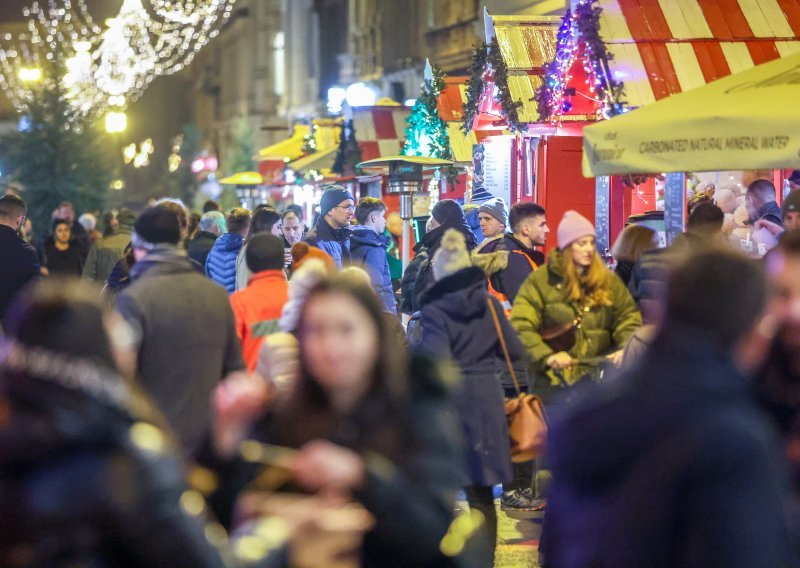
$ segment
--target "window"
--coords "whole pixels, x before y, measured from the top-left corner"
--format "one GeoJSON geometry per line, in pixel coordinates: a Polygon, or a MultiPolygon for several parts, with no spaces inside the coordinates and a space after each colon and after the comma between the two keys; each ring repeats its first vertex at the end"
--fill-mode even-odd
{"type": "Polygon", "coordinates": [[[285,41],[284,34],[282,31],[275,34],[273,41],[273,66],[274,72],[273,83],[273,87],[274,94],[280,96],[284,94],[285,88],[285,41]]]}

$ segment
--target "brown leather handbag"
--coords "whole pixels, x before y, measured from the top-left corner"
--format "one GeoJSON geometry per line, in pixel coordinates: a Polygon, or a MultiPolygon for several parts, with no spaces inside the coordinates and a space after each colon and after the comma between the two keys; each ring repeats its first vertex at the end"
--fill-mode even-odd
{"type": "Polygon", "coordinates": [[[573,321],[557,325],[543,330],[539,333],[543,340],[555,353],[564,352],[568,352],[574,347],[577,337],[577,330],[581,327],[583,317],[585,310],[579,308],[573,321]]]}
{"type": "Polygon", "coordinates": [[[512,461],[517,463],[530,461],[543,455],[546,447],[548,427],[547,419],[542,401],[538,396],[522,392],[519,382],[510,359],[504,335],[497,315],[497,311],[491,298],[487,298],[488,303],[494,322],[507,365],[515,386],[517,396],[504,402],[510,440],[512,461]]]}

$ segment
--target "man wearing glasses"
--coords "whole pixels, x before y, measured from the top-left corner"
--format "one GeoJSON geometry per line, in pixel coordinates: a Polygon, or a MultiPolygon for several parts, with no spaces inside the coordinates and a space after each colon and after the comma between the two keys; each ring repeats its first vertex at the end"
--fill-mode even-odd
{"type": "Polygon", "coordinates": [[[27,206],[23,199],[15,195],[8,194],[0,197],[0,268],[0,323],[4,322],[13,299],[19,291],[32,279],[40,273],[40,267],[37,253],[34,247],[24,241],[20,236],[19,231],[26,219],[27,206]]]}
{"type": "Polygon", "coordinates": [[[343,263],[349,263],[351,259],[350,250],[350,221],[354,215],[355,203],[352,194],[343,187],[338,185],[329,185],[323,193],[320,203],[320,213],[315,226],[307,235],[304,240],[310,245],[321,249],[332,257],[337,269],[341,270],[343,263]]]}

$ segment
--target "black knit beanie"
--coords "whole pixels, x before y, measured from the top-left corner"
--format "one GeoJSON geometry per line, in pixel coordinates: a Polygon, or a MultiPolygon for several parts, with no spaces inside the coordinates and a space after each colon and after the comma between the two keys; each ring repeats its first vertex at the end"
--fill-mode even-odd
{"type": "Polygon", "coordinates": [[[146,209],[137,219],[134,225],[134,231],[136,238],[132,238],[135,247],[144,248],[151,248],[155,245],[163,243],[177,245],[181,237],[181,229],[177,215],[171,210],[161,205],[157,205],[146,209]],[[152,246],[141,246],[148,244],[152,246]]]}
{"type": "Polygon", "coordinates": [[[326,214],[341,203],[349,199],[354,201],[353,195],[348,190],[341,186],[337,185],[328,185],[322,195],[320,203],[320,216],[324,218],[326,214]]]}
{"type": "Polygon", "coordinates": [[[247,266],[251,272],[256,273],[268,270],[275,270],[284,268],[284,250],[283,241],[270,233],[258,233],[252,237],[247,246],[245,256],[247,266]]]}
{"type": "Polygon", "coordinates": [[[447,226],[454,225],[464,220],[464,214],[461,205],[457,202],[451,199],[444,199],[437,202],[432,211],[433,218],[441,225],[447,226]]]}

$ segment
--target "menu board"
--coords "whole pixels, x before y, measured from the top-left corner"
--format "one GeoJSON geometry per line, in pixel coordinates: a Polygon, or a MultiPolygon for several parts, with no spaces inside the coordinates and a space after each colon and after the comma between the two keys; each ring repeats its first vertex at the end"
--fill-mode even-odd
{"type": "Polygon", "coordinates": [[[610,253],[610,176],[598,176],[596,179],[595,202],[596,247],[599,254],[604,257],[608,257],[610,253]]]}
{"type": "Polygon", "coordinates": [[[473,201],[480,201],[493,197],[501,197],[507,205],[511,202],[512,143],[514,137],[506,136],[497,136],[485,139],[482,144],[476,144],[473,148],[473,201]]]}
{"type": "Polygon", "coordinates": [[[686,193],[685,182],[685,174],[681,173],[669,173],[665,175],[664,204],[664,213],[666,240],[668,245],[671,244],[674,238],[685,230],[686,193]]]}

